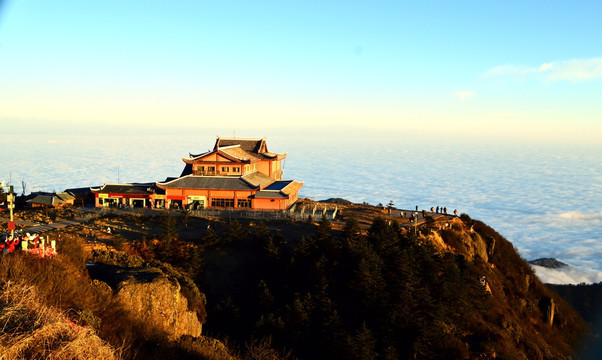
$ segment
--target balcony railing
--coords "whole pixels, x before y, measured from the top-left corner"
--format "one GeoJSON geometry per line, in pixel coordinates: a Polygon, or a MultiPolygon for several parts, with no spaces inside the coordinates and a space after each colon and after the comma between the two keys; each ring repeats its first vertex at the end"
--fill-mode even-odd
{"type": "Polygon", "coordinates": [[[204,170],[206,171],[193,170],[193,175],[213,176],[220,175],[228,175],[225,173],[223,173],[219,171],[212,171],[204,170]]]}

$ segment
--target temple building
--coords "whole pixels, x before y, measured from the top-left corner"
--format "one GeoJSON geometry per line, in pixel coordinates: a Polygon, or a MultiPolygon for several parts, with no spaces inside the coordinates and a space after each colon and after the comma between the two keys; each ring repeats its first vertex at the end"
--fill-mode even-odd
{"type": "Polygon", "coordinates": [[[180,177],[156,183],[151,187],[130,184],[120,185],[108,185],[92,190],[95,194],[97,206],[120,206],[126,204],[135,207],[190,209],[217,208],[265,210],[285,210],[295,202],[304,183],[293,180],[283,180],[282,161],[286,158],[286,154],[273,153],[268,150],[265,139],[223,138],[218,137],[212,151],[183,158],[185,165],[180,177]]]}
{"type": "Polygon", "coordinates": [[[261,139],[223,138],[218,137],[212,150],[202,154],[194,155],[190,154],[189,158],[183,158],[185,165],[183,172],[179,178],[157,184],[158,188],[165,189],[166,208],[177,207],[187,207],[192,209],[203,208],[223,208],[269,210],[285,210],[298,199],[298,193],[303,184],[294,180],[282,180],[282,160],[286,159],[286,154],[273,153],[268,150],[265,138],[261,139]]]}

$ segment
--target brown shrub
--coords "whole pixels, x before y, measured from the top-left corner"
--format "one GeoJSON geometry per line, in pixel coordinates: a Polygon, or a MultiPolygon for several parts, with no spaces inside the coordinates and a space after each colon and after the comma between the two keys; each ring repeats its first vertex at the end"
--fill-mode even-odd
{"type": "Polygon", "coordinates": [[[34,286],[10,282],[5,282],[0,289],[0,359],[30,359],[34,358],[67,359],[120,359],[119,352],[100,339],[91,328],[78,326],[72,322],[58,309],[46,306],[34,286]]]}

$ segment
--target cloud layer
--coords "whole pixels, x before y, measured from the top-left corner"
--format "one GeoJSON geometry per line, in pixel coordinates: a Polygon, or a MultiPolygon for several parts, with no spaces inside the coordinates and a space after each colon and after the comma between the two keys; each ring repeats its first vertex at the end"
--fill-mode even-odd
{"type": "Polygon", "coordinates": [[[574,284],[586,283],[588,284],[602,282],[602,273],[594,271],[580,271],[571,267],[566,267],[558,269],[551,269],[535,265],[531,265],[535,273],[540,280],[545,283],[556,284],[574,284]]]}
{"type": "Polygon", "coordinates": [[[602,58],[594,58],[590,59],[576,59],[544,63],[536,67],[531,67],[511,65],[505,65],[497,66],[487,71],[485,75],[491,77],[538,77],[547,81],[561,81],[563,80],[573,82],[589,81],[593,80],[602,79],[602,58]]]}

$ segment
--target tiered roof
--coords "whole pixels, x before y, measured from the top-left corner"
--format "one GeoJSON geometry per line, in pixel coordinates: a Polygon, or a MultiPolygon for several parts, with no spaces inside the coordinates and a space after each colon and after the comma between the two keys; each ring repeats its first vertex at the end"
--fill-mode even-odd
{"type": "Polygon", "coordinates": [[[157,183],[157,186],[165,189],[170,188],[182,188],[186,189],[195,188],[215,190],[255,190],[259,188],[245,181],[240,177],[216,176],[207,176],[193,175],[191,174],[178,178],[174,180],[162,183],[157,183]]]}
{"type": "MultiPolygon", "coordinates": [[[[210,154],[217,153],[235,162],[253,162],[261,160],[278,158],[279,157],[283,158],[286,154],[280,154],[269,152],[267,146],[265,139],[226,138],[222,138],[218,137],[212,151],[194,155],[190,153],[188,158],[183,158],[184,162],[189,164],[210,154]]],[[[185,176],[186,168],[183,174],[185,176]]]]}

